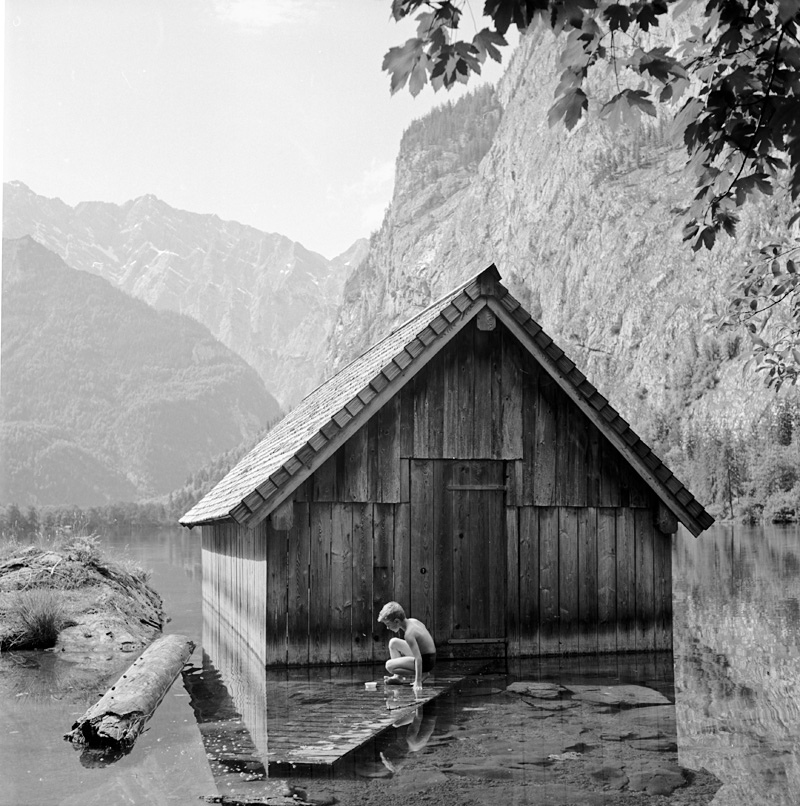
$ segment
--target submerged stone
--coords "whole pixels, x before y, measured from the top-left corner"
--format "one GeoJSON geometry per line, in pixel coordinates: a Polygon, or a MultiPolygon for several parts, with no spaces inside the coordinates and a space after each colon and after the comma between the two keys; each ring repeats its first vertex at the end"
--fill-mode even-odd
{"type": "Polygon", "coordinates": [[[565,688],[555,683],[522,681],[518,681],[509,685],[506,690],[512,693],[542,699],[554,699],[566,692],[565,688]]]}
{"type": "Polygon", "coordinates": [[[661,705],[671,705],[670,700],[660,693],[647,687],[634,685],[606,686],[572,685],[567,688],[572,692],[573,698],[585,702],[597,704],[633,707],[661,705]]]}
{"type": "Polygon", "coordinates": [[[589,770],[589,775],[600,784],[606,786],[611,789],[622,789],[628,782],[628,777],[625,773],[621,765],[606,765],[594,768],[589,770]]]}
{"type": "Polygon", "coordinates": [[[628,789],[632,791],[645,791],[649,794],[670,796],[674,790],[685,785],[686,781],[682,770],[671,767],[665,767],[631,773],[629,775],[628,789]]]}

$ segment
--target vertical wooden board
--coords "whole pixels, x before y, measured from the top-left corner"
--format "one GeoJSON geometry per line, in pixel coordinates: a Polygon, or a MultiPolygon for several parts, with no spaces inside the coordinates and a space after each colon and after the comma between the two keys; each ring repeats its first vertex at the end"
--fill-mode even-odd
{"type": "Polygon", "coordinates": [[[598,652],[598,553],[597,512],[595,508],[584,507],[578,510],[578,582],[579,644],[580,652],[585,654],[598,652]]]}
{"type": "Polygon", "coordinates": [[[344,453],[344,479],[340,489],[342,500],[347,501],[366,502],[369,498],[369,470],[370,460],[368,427],[361,427],[345,443],[342,449],[344,453]]]}
{"type": "Polygon", "coordinates": [[[300,485],[296,490],[294,494],[294,500],[299,503],[306,503],[313,499],[313,487],[311,491],[311,499],[309,496],[309,481],[307,480],[300,485]]]}
{"type": "Polygon", "coordinates": [[[495,408],[499,403],[496,390],[493,398],[494,377],[493,352],[492,348],[494,331],[480,331],[473,323],[473,338],[474,349],[472,374],[473,382],[474,414],[472,420],[472,432],[473,457],[480,459],[490,459],[494,458],[493,436],[495,417],[495,408]]]}
{"type": "Polygon", "coordinates": [[[506,495],[505,502],[507,506],[522,506],[524,501],[523,490],[523,460],[509,460],[504,463],[505,467],[505,477],[506,495]]]}
{"type": "MultiPolygon", "coordinates": [[[[518,570],[520,654],[524,656],[537,656],[539,652],[540,612],[540,602],[539,509],[532,507],[521,507],[519,511],[519,547],[518,570]]],[[[509,584],[513,584],[512,571],[509,565],[509,584]]]]}
{"type": "Polygon", "coordinates": [[[634,512],[634,518],[636,549],[636,645],[637,651],[651,652],[655,650],[654,551],[655,529],[653,521],[653,513],[648,509],[636,508],[634,512]]]}
{"type": "Polygon", "coordinates": [[[616,509],[617,572],[617,652],[635,651],[636,647],[635,622],[636,602],[636,549],[633,511],[625,506],[616,509]]]}
{"type": "Polygon", "coordinates": [[[352,533],[353,521],[353,507],[349,504],[340,503],[332,505],[331,516],[331,606],[330,612],[331,626],[331,663],[344,663],[352,661],[353,559],[352,533]]]}
{"type": "Polygon", "coordinates": [[[595,507],[602,506],[600,490],[601,464],[601,436],[596,426],[592,422],[587,422],[586,478],[586,506],[595,507]]]}
{"type": "Polygon", "coordinates": [[[398,465],[400,491],[399,502],[402,503],[408,503],[410,500],[410,460],[407,458],[400,458],[398,465]]]}
{"type": "Polygon", "coordinates": [[[490,611],[489,602],[491,589],[495,582],[490,575],[490,548],[492,540],[491,530],[493,526],[490,520],[489,495],[484,491],[465,491],[470,513],[470,531],[467,538],[470,542],[469,553],[469,585],[471,605],[470,616],[470,638],[496,637],[490,635],[490,611]]]}
{"type": "MultiPolygon", "coordinates": [[[[337,472],[337,455],[335,454],[328,459],[317,469],[313,475],[313,501],[318,502],[331,502],[336,501],[338,497],[337,472]]],[[[341,447],[337,453],[342,450],[341,447]]]]}
{"type": "Polygon", "coordinates": [[[534,412],[533,435],[533,444],[529,449],[526,445],[526,462],[532,470],[525,499],[539,506],[550,506],[556,503],[556,478],[560,468],[558,450],[558,438],[559,434],[557,408],[558,391],[549,377],[542,372],[539,383],[536,387],[525,384],[524,392],[525,396],[524,429],[527,437],[529,427],[527,421],[530,416],[529,411],[534,412]]]}
{"type": "Polygon", "coordinates": [[[372,626],[373,534],[373,504],[362,504],[353,505],[352,523],[352,661],[357,662],[371,662],[373,657],[372,626]]]}
{"type": "MultiPolygon", "coordinates": [[[[505,459],[519,459],[523,457],[523,399],[521,347],[513,336],[503,326],[501,339],[502,345],[502,355],[500,371],[501,416],[502,434],[501,456],[505,459]]],[[[531,428],[534,420],[533,411],[529,416],[531,428]]]]}
{"type": "MultiPolygon", "coordinates": [[[[453,552],[452,557],[453,566],[452,587],[453,594],[452,605],[453,638],[461,639],[470,637],[472,600],[470,585],[470,556],[471,544],[470,535],[472,531],[471,516],[467,491],[455,489],[452,493],[453,552]]],[[[452,482],[456,486],[468,486],[471,476],[468,462],[460,462],[453,465],[452,482]]]]}
{"type": "Polygon", "coordinates": [[[395,594],[393,584],[395,514],[395,506],[390,504],[376,504],[373,509],[372,578],[372,609],[370,625],[373,636],[378,632],[377,617],[383,605],[394,599],[395,594]]]}
{"type": "Polygon", "coordinates": [[[401,603],[404,607],[409,605],[411,598],[411,507],[411,503],[402,503],[395,506],[394,519],[393,587],[393,592],[389,599],[401,603]]]}
{"type": "Polygon", "coordinates": [[[599,498],[598,506],[606,507],[617,507],[622,506],[620,476],[620,458],[616,449],[601,434],[600,445],[600,457],[599,498]]]}
{"type": "Polygon", "coordinates": [[[427,380],[431,370],[427,366],[424,371],[418,374],[414,380],[413,415],[414,419],[413,436],[413,450],[410,456],[421,458],[429,457],[428,438],[428,385],[427,380]]]}
{"type": "Polygon", "coordinates": [[[377,422],[377,442],[376,449],[377,461],[375,487],[375,500],[384,503],[400,501],[400,470],[399,465],[401,456],[400,451],[400,416],[401,408],[399,395],[394,395],[380,410],[370,423],[377,422]]]}
{"type": "Polygon", "coordinates": [[[266,657],[268,665],[285,665],[287,661],[287,643],[286,639],[287,619],[287,545],[285,532],[276,532],[268,524],[267,529],[267,618],[266,657]]]}
{"type": "Polygon", "coordinates": [[[441,354],[428,363],[426,375],[428,388],[427,393],[427,425],[428,431],[426,456],[433,458],[442,457],[443,445],[444,405],[444,389],[445,385],[443,357],[441,354]]]}
{"type": "Polygon", "coordinates": [[[451,459],[459,458],[457,437],[458,433],[457,421],[458,415],[458,395],[459,375],[458,352],[453,342],[439,355],[442,379],[442,458],[451,459]]]}
{"type": "MultiPolygon", "coordinates": [[[[506,602],[508,585],[504,496],[503,490],[483,492],[482,497],[488,498],[487,506],[491,540],[489,547],[489,578],[491,582],[489,601],[489,637],[506,638],[506,602]]],[[[498,484],[502,484],[502,463],[492,462],[493,475],[498,484]]]]}
{"type": "Polygon", "coordinates": [[[309,599],[310,534],[308,504],[295,503],[293,528],[288,532],[288,633],[287,658],[289,664],[307,664],[309,659],[309,599]]]}
{"type": "Polygon", "coordinates": [[[433,622],[434,614],[434,583],[435,575],[433,547],[433,513],[434,503],[433,480],[433,462],[429,460],[415,460],[411,460],[411,517],[410,532],[411,542],[410,583],[410,615],[428,624],[433,622]]]}
{"type": "Polygon", "coordinates": [[[434,617],[432,623],[428,626],[437,644],[442,644],[452,637],[453,623],[453,521],[452,517],[453,493],[447,489],[452,477],[453,462],[436,460],[433,464],[433,532],[434,574],[433,586],[434,600],[434,617]]]}
{"type": "Polygon", "coordinates": [[[257,642],[257,655],[262,666],[266,665],[267,615],[267,595],[268,587],[267,564],[267,525],[265,520],[256,528],[256,551],[257,563],[256,608],[260,626],[257,642]]]}
{"type": "Polygon", "coordinates": [[[579,651],[578,554],[579,550],[578,535],[578,509],[571,507],[560,507],[559,512],[559,600],[560,648],[562,653],[575,653],[579,651]]]}
{"type": "Polygon", "coordinates": [[[456,454],[458,458],[471,458],[475,456],[475,447],[473,439],[473,426],[475,415],[474,380],[474,355],[473,336],[476,329],[473,325],[461,332],[460,337],[457,341],[458,383],[457,395],[456,434],[455,438],[456,448],[456,454]]]}
{"type": "Polygon", "coordinates": [[[331,551],[332,505],[328,503],[311,504],[309,509],[310,531],[309,623],[309,662],[317,664],[329,663],[331,655],[330,632],[331,604],[331,551]]]}
{"type": "Polygon", "coordinates": [[[616,513],[613,508],[597,508],[598,577],[598,648],[600,652],[616,652],[617,583],[616,513]]]}
{"type": "Polygon", "coordinates": [[[655,589],[654,593],[655,613],[655,640],[656,650],[672,651],[673,647],[672,596],[672,535],[664,535],[657,528],[654,532],[654,571],[655,589]]]}
{"type": "MultiPolygon", "coordinates": [[[[492,406],[491,411],[491,421],[489,455],[492,459],[501,460],[505,459],[503,447],[503,410],[504,406],[502,380],[503,348],[503,336],[498,327],[493,331],[489,331],[490,345],[489,368],[492,406]]],[[[521,451],[518,456],[522,456],[521,451]]]]}
{"type": "Polygon", "coordinates": [[[258,627],[255,621],[255,613],[253,608],[254,588],[254,576],[253,572],[254,566],[253,552],[254,548],[253,529],[243,529],[244,549],[244,583],[245,587],[242,607],[246,617],[247,629],[246,639],[248,646],[255,647],[255,637],[258,627]]]}
{"type": "Polygon", "coordinates": [[[522,627],[520,608],[521,602],[521,590],[523,583],[523,575],[521,563],[520,530],[520,510],[515,506],[505,506],[507,591],[506,602],[506,622],[507,656],[512,657],[519,657],[522,653],[521,645],[522,627]]]}
{"type": "MultiPolygon", "coordinates": [[[[406,458],[413,455],[414,441],[414,411],[415,387],[416,379],[413,379],[402,387],[399,394],[399,414],[398,449],[400,458],[406,458]]],[[[424,371],[420,374],[424,375],[424,371]]]]}
{"type": "Polygon", "coordinates": [[[559,420],[565,420],[567,424],[566,436],[566,465],[562,474],[565,484],[562,500],[570,506],[585,507],[587,500],[588,468],[589,435],[588,431],[589,421],[571,401],[561,409],[559,420]]]}
{"type": "Polygon", "coordinates": [[[539,524],[539,648],[542,655],[560,653],[559,638],[559,512],[557,507],[543,507],[537,509],[539,524]]]}
{"type": "Polygon", "coordinates": [[[652,494],[649,487],[629,464],[626,469],[628,473],[628,483],[630,506],[634,508],[649,508],[651,504],[652,494]]]}

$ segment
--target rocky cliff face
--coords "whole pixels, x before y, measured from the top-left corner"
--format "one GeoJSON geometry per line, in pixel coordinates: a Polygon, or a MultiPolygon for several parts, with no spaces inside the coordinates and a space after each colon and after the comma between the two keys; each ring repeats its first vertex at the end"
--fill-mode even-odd
{"type": "MultiPolygon", "coordinates": [[[[397,161],[397,182],[392,204],[380,231],[372,239],[367,257],[347,283],[343,306],[328,346],[331,366],[341,365],[408,316],[490,263],[495,263],[512,292],[645,437],[654,439],[662,416],[728,424],[752,420],[770,398],[758,378],[741,379],[741,339],[704,331],[704,317],[720,308],[732,266],[740,265],[753,244],[785,219],[766,202],[744,213],[737,242],[725,237],[713,252],[696,254],[683,244],[673,210],[691,191],[682,169],[683,154],[673,143],[669,121],[648,119],[635,128],[613,131],[594,114],[570,133],[560,126],[549,128],[547,118],[557,78],[558,43],[549,32],[537,32],[523,40],[496,93],[503,113],[487,151],[478,164],[426,182],[428,154],[417,146],[402,148],[397,161]]],[[[602,75],[594,79],[602,94],[602,75]]],[[[451,149],[463,147],[451,138],[451,149]]]]}
{"type": "Polygon", "coordinates": [[[346,253],[331,262],[285,237],[207,215],[176,210],[150,194],[121,205],[90,201],[71,207],[56,199],[42,198],[18,181],[4,185],[4,234],[8,239],[29,235],[64,259],[69,266],[102,276],[118,287],[154,306],[187,314],[207,326],[222,342],[247,360],[257,371],[285,409],[291,406],[313,387],[319,375],[324,340],[337,310],[345,277],[366,252],[366,241],[358,242],[346,253]]]}

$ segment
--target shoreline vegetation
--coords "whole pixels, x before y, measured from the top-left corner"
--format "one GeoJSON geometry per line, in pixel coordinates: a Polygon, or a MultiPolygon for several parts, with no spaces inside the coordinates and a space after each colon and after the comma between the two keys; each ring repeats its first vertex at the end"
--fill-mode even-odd
{"type": "Polygon", "coordinates": [[[119,659],[122,653],[139,652],[161,632],[164,622],[162,598],[148,585],[148,572],[131,561],[107,558],[103,553],[99,536],[58,529],[51,536],[38,533],[35,537],[4,533],[0,542],[0,651],[51,649],[66,659],[80,658],[81,662],[101,666],[119,659]]]}

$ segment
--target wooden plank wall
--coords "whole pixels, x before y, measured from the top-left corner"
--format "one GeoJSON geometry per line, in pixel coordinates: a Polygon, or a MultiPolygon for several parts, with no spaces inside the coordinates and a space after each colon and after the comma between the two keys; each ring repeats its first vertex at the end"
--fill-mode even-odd
{"type": "Polygon", "coordinates": [[[508,623],[520,626],[508,632],[509,656],[527,656],[581,653],[672,650],[672,630],[671,537],[657,531],[650,510],[620,508],[519,507],[516,514],[517,534],[509,529],[509,581],[516,577],[511,562],[517,561],[518,594],[508,598],[508,623]]]}
{"type": "Polygon", "coordinates": [[[491,615],[492,624],[503,620],[511,654],[522,655],[593,651],[619,651],[671,647],[671,586],[670,541],[653,527],[653,496],[645,484],[500,322],[494,332],[467,327],[295,492],[294,526],[288,531],[275,531],[268,520],[251,533],[230,523],[203,527],[204,600],[239,640],[250,645],[267,664],[320,664],[383,659],[387,634],[375,621],[381,606],[391,598],[407,603],[412,614],[430,622],[445,619],[436,609],[436,567],[474,575],[499,556],[507,571],[506,601],[483,601],[477,584],[470,606],[492,614],[505,607],[504,619],[491,615]],[[475,567],[460,565],[452,535],[458,513],[443,511],[424,490],[443,489],[448,479],[425,477],[447,466],[432,459],[503,461],[505,484],[503,554],[475,555],[475,567]],[[430,576],[411,573],[425,567],[435,569],[430,576]],[[424,492],[411,506],[411,488],[424,492]]]}
{"type": "Polygon", "coordinates": [[[538,506],[649,507],[651,495],[647,486],[517,341],[500,324],[495,331],[484,332],[470,326],[456,336],[450,346],[427,365],[296,492],[296,502],[344,502],[399,503],[408,501],[408,459],[489,459],[510,461],[510,504],[538,506]]]}
{"type": "Polygon", "coordinates": [[[264,526],[254,530],[241,529],[231,522],[202,526],[202,551],[203,573],[202,596],[204,612],[214,613],[220,628],[228,631],[232,643],[243,650],[248,647],[263,664],[268,658],[269,600],[266,530],[264,526]]]}

